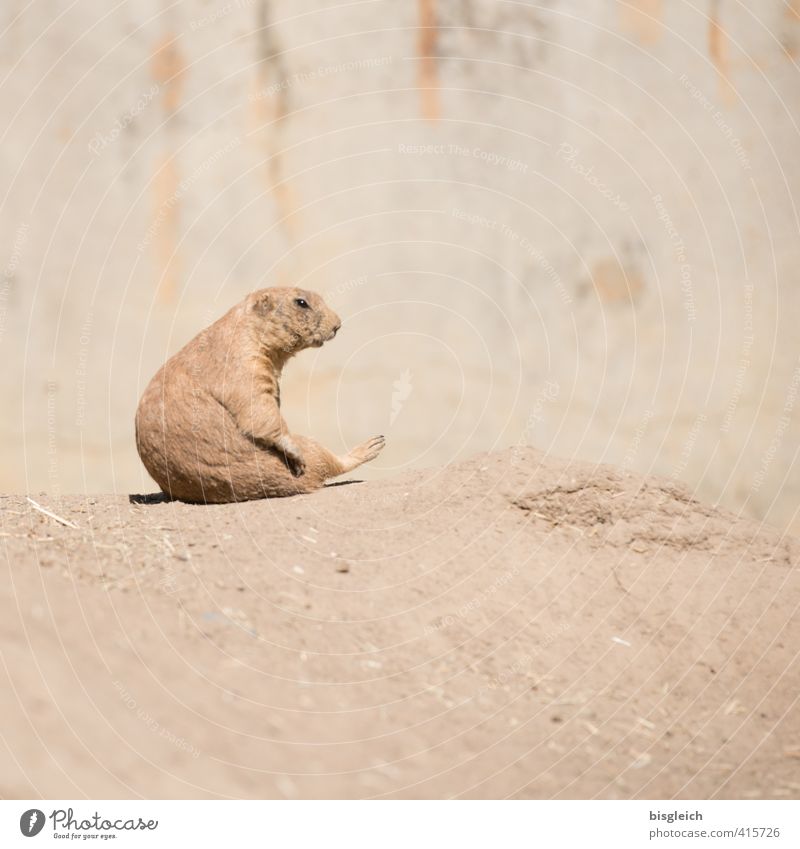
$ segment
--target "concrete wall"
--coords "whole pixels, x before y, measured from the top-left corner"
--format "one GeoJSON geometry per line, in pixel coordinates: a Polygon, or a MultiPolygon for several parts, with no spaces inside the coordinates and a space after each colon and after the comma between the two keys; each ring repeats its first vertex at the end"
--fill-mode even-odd
{"type": "Polygon", "coordinates": [[[7,1],[0,8],[0,103],[3,115],[0,323],[2,420],[0,490],[137,491],[153,489],[135,455],[132,421],[139,393],[162,360],[251,289],[275,282],[321,290],[346,321],[335,344],[299,356],[284,376],[285,413],[291,425],[338,448],[382,431],[390,446],[365,475],[380,475],[524,441],[556,453],[672,475],[711,499],[785,526],[796,522],[800,493],[800,371],[797,210],[800,4],[780,2],[521,2],[435,0],[338,3],[302,0],[105,4],[7,1]]]}

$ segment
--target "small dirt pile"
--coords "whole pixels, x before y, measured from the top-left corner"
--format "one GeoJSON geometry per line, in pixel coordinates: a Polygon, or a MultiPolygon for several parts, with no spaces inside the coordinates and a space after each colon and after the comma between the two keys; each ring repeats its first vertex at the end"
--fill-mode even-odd
{"type": "Polygon", "coordinates": [[[136,496],[37,498],[37,503],[77,527],[64,526],[19,496],[1,498],[5,577],[2,583],[0,792],[3,797],[609,797],[800,797],[800,542],[700,503],[672,481],[644,479],[609,468],[555,460],[526,449],[486,455],[444,468],[408,473],[389,481],[338,484],[303,497],[204,507],[136,496]]]}

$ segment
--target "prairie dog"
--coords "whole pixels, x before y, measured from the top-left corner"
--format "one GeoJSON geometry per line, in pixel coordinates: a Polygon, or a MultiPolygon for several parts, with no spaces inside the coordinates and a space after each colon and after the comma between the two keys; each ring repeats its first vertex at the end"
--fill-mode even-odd
{"type": "Polygon", "coordinates": [[[136,444],[143,465],[163,490],[173,498],[193,502],[216,503],[309,493],[321,487],[327,479],[346,473],[375,458],[385,445],[384,436],[374,437],[339,457],[310,438],[292,434],[280,413],[280,376],[285,363],[295,354],[308,347],[318,347],[334,338],[342,323],[317,293],[297,288],[274,288],[256,290],[189,342],[156,373],[143,394],[136,413],[136,444]]]}

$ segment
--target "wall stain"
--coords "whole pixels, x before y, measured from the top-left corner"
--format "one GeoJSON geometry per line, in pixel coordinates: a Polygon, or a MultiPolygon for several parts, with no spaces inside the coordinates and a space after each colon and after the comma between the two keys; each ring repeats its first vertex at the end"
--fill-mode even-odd
{"type": "Polygon", "coordinates": [[[623,29],[633,34],[638,41],[643,44],[654,44],[661,38],[662,30],[663,0],[629,0],[618,4],[620,22],[623,29]]]}
{"type": "Polygon", "coordinates": [[[154,48],[151,60],[151,76],[159,87],[160,103],[164,118],[162,133],[165,149],[152,182],[154,195],[152,224],[155,228],[154,240],[157,266],[160,272],[156,293],[157,300],[162,303],[174,302],[179,285],[180,262],[177,251],[179,236],[180,208],[179,174],[175,154],[177,147],[174,124],[182,99],[185,68],[185,61],[178,45],[178,37],[168,33],[154,48]]]}
{"type": "Polygon", "coordinates": [[[281,227],[292,245],[297,242],[300,223],[296,211],[300,205],[293,187],[286,176],[281,150],[283,125],[291,109],[287,66],[275,39],[269,6],[270,0],[262,0],[257,9],[257,62],[254,83],[255,90],[250,100],[254,128],[253,136],[264,155],[264,177],[267,189],[274,198],[281,227]]]}
{"type": "Polygon", "coordinates": [[[161,303],[173,303],[178,290],[181,264],[177,249],[180,234],[179,199],[180,195],[178,170],[174,157],[168,154],[162,160],[153,178],[154,200],[153,221],[156,228],[154,234],[154,244],[157,266],[160,272],[156,293],[157,300],[161,303]]]}
{"type": "Polygon", "coordinates": [[[800,23],[800,0],[787,0],[787,6],[783,9],[786,19],[781,36],[780,41],[786,55],[789,59],[794,60],[800,55],[800,46],[798,43],[798,33],[797,24],[800,23]]]}
{"type": "Polygon", "coordinates": [[[173,116],[180,106],[186,66],[178,44],[178,37],[170,33],[158,42],[154,50],[151,61],[151,72],[153,78],[158,85],[162,96],[162,106],[169,117],[173,116]]]}
{"type": "Polygon", "coordinates": [[[418,0],[419,25],[418,32],[418,55],[419,59],[418,86],[420,91],[422,114],[426,120],[437,120],[441,114],[437,60],[437,44],[438,36],[435,6],[435,0],[418,0]]]}
{"type": "Polygon", "coordinates": [[[708,44],[709,54],[717,72],[718,94],[723,103],[730,105],[736,101],[736,92],[730,78],[730,65],[728,55],[728,41],[727,36],[720,23],[719,6],[719,0],[711,0],[709,15],[708,44]]]}
{"type": "Polygon", "coordinates": [[[608,257],[594,263],[591,270],[591,280],[601,301],[606,303],[635,302],[642,294],[644,290],[644,283],[640,273],[637,269],[622,263],[617,257],[608,257]]]}

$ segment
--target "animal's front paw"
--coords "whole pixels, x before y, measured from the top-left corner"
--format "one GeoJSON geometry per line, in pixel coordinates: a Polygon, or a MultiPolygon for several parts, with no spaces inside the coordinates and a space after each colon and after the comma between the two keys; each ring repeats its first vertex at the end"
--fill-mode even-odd
{"type": "Polygon", "coordinates": [[[286,454],[286,460],[288,468],[294,477],[299,477],[304,474],[306,467],[305,461],[299,454],[293,455],[286,454]]]}
{"type": "Polygon", "coordinates": [[[362,462],[367,462],[375,458],[385,446],[386,442],[385,437],[381,435],[373,438],[358,446],[350,453],[355,456],[362,462]]]}
{"type": "Polygon", "coordinates": [[[278,448],[283,456],[289,470],[294,477],[299,477],[304,474],[306,467],[305,461],[296,444],[289,437],[283,437],[278,443],[278,448]]]}

